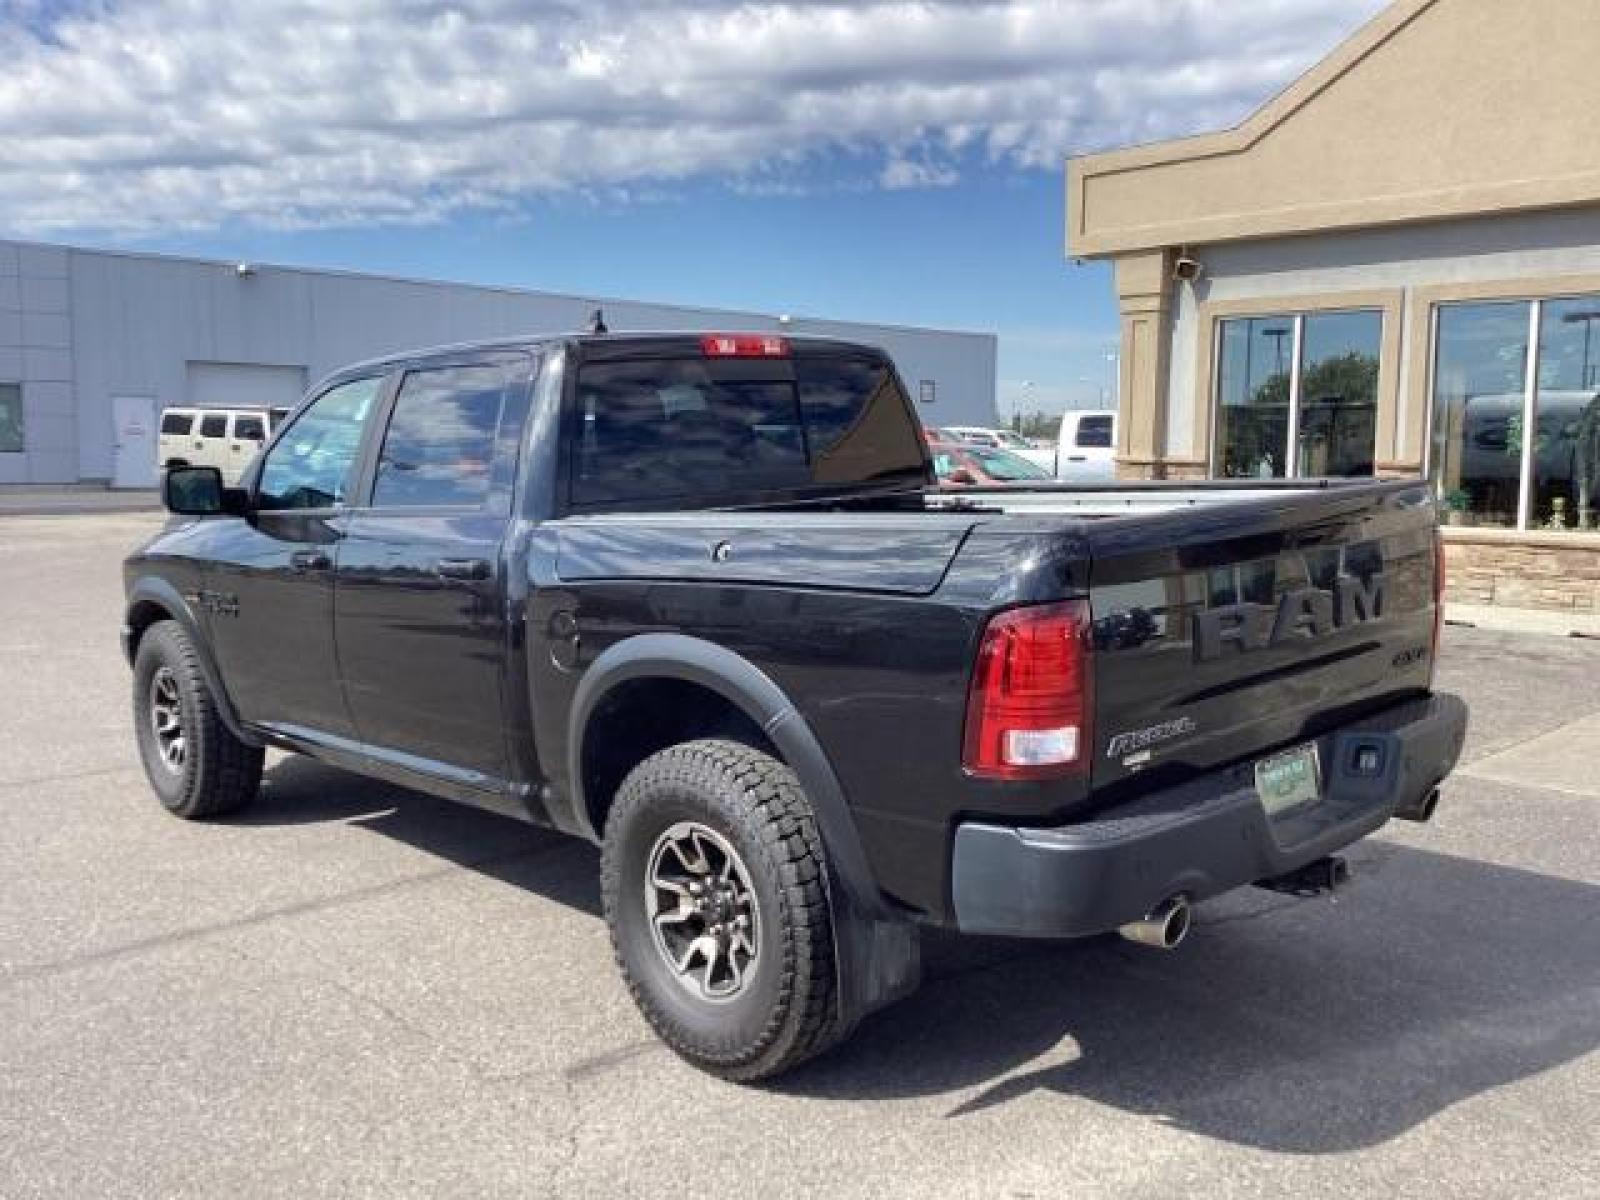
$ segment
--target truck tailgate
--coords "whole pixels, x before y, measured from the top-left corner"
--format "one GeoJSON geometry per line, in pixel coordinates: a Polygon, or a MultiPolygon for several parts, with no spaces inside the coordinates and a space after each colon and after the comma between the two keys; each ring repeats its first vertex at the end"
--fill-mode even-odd
{"type": "Polygon", "coordinates": [[[1141,787],[1271,751],[1428,689],[1431,679],[1435,592],[1436,518],[1427,488],[1418,484],[1371,483],[1092,522],[1088,532],[1095,663],[1094,789],[1109,798],[1129,789],[1136,774],[1141,787]]]}

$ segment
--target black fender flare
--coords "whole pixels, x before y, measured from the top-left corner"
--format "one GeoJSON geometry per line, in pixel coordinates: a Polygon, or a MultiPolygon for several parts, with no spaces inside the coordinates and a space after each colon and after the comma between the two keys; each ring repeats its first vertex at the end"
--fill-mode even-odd
{"type": "Polygon", "coordinates": [[[708,641],[683,634],[653,633],[627,638],[606,649],[580,678],[569,715],[568,776],[576,817],[589,837],[598,842],[600,832],[593,828],[582,778],[583,743],[594,711],[607,694],[619,684],[639,678],[669,678],[697,684],[721,695],[759,726],[797,776],[813,808],[835,872],[855,911],[882,919],[892,917],[878,889],[840,783],[815,734],[777,684],[754,664],[732,651],[708,641]]]}
{"type": "Polygon", "coordinates": [[[569,715],[568,776],[576,817],[589,837],[597,839],[582,784],[583,738],[597,704],[617,685],[636,678],[670,678],[698,684],[723,696],[763,730],[798,778],[814,810],[829,860],[828,876],[836,960],[840,971],[835,1018],[841,1031],[854,1027],[862,1018],[914,992],[921,979],[919,931],[905,916],[892,911],[876,884],[843,790],[816,736],[777,684],[754,664],[722,646],[683,634],[641,634],[613,645],[598,657],[580,680],[569,715]]]}
{"type": "MultiPolygon", "coordinates": [[[[244,728],[218,670],[205,633],[186,599],[172,583],[159,577],[147,576],[137,580],[129,591],[122,630],[123,654],[131,666],[135,658],[137,638],[134,615],[142,607],[153,606],[180,625],[189,638],[208,686],[216,702],[218,713],[224,724],[235,737],[249,745],[258,747],[265,744],[261,739],[244,728]]],[[[141,628],[154,622],[140,622],[141,628]]]]}

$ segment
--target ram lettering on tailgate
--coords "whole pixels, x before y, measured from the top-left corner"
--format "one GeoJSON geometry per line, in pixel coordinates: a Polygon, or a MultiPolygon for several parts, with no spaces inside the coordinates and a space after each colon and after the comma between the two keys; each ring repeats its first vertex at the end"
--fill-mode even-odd
{"type": "Polygon", "coordinates": [[[1196,661],[1220,658],[1230,647],[1239,652],[1262,650],[1294,641],[1321,638],[1341,629],[1379,618],[1382,614],[1385,582],[1382,573],[1374,573],[1365,581],[1347,574],[1337,578],[1334,591],[1312,587],[1299,588],[1283,594],[1276,605],[1242,603],[1208,609],[1193,615],[1193,642],[1196,661]]]}

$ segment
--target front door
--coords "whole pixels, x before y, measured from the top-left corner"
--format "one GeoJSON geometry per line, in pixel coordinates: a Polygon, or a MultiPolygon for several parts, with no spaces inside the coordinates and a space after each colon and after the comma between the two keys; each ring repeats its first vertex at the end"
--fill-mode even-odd
{"type": "Polygon", "coordinates": [[[508,776],[503,694],[508,648],[501,547],[509,524],[510,501],[531,361],[520,353],[408,370],[396,390],[366,504],[353,511],[340,548],[336,608],[339,658],[351,711],[361,739],[380,758],[464,785],[496,790],[508,776]]]}
{"type": "Polygon", "coordinates": [[[151,397],[116,396],[112,401],[113,433],[113,486],[120,488],[149,488],[157,485],[157,466],[155,402],[151,397]]]}
{"type": "Polygon", "coordinates": [[[343,382],[318,395],[272,445],[256,481],[254,511],[249,521],[233,522],[208,571],[209,620],[221,672],[240,715],[248,722],[269,726],[289,737],[312,741],[353,741],[355,734],[339,678],[334,641],[334,571],[350,518],[346,500],[358,474],[368,415],[381,395],[381,376],[343,382]]]}

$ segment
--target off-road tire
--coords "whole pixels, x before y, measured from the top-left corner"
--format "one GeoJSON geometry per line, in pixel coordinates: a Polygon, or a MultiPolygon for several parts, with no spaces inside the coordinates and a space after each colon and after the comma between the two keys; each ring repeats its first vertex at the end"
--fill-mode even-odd
{"type": "Polygon", "coordinates": [[[192,642],[177,621],[165,620],[149,626],[139,641],[133,670],[132,704],[136,738],[145,774],[165,809],[184,819],[201,819],[235,811],[253,799],[259,790],[264,750],[247,745],[233,735],[219,716],[217,703],[207,683],[192,642]],[[181,763],[172,764],[165,755],[156,725],[153,695],[158,675],[172,683],[185,744],[181,763]]]}
{"type": "Polygon", "coordinates": [[[749,746],[727,740],[701,740],[670,747],[644,760],[625,778],[605,823],[602,860],[602,898],[617,964],[641,1013],[666,1044],[694,1066],[731,1081],[751,1081],[775,1076],[831,1046],[839,1037],[834,1005],[838,983],[824,849],[810,804],[793,772],[782,762],[749,746]],[[655,939],[645,896],[654,846],[684,821],[707,827],[734,847],[759,908],[759,935],[748,982],[736,995],[717,1001],[702,998],[678,978],[655,939]]]}

